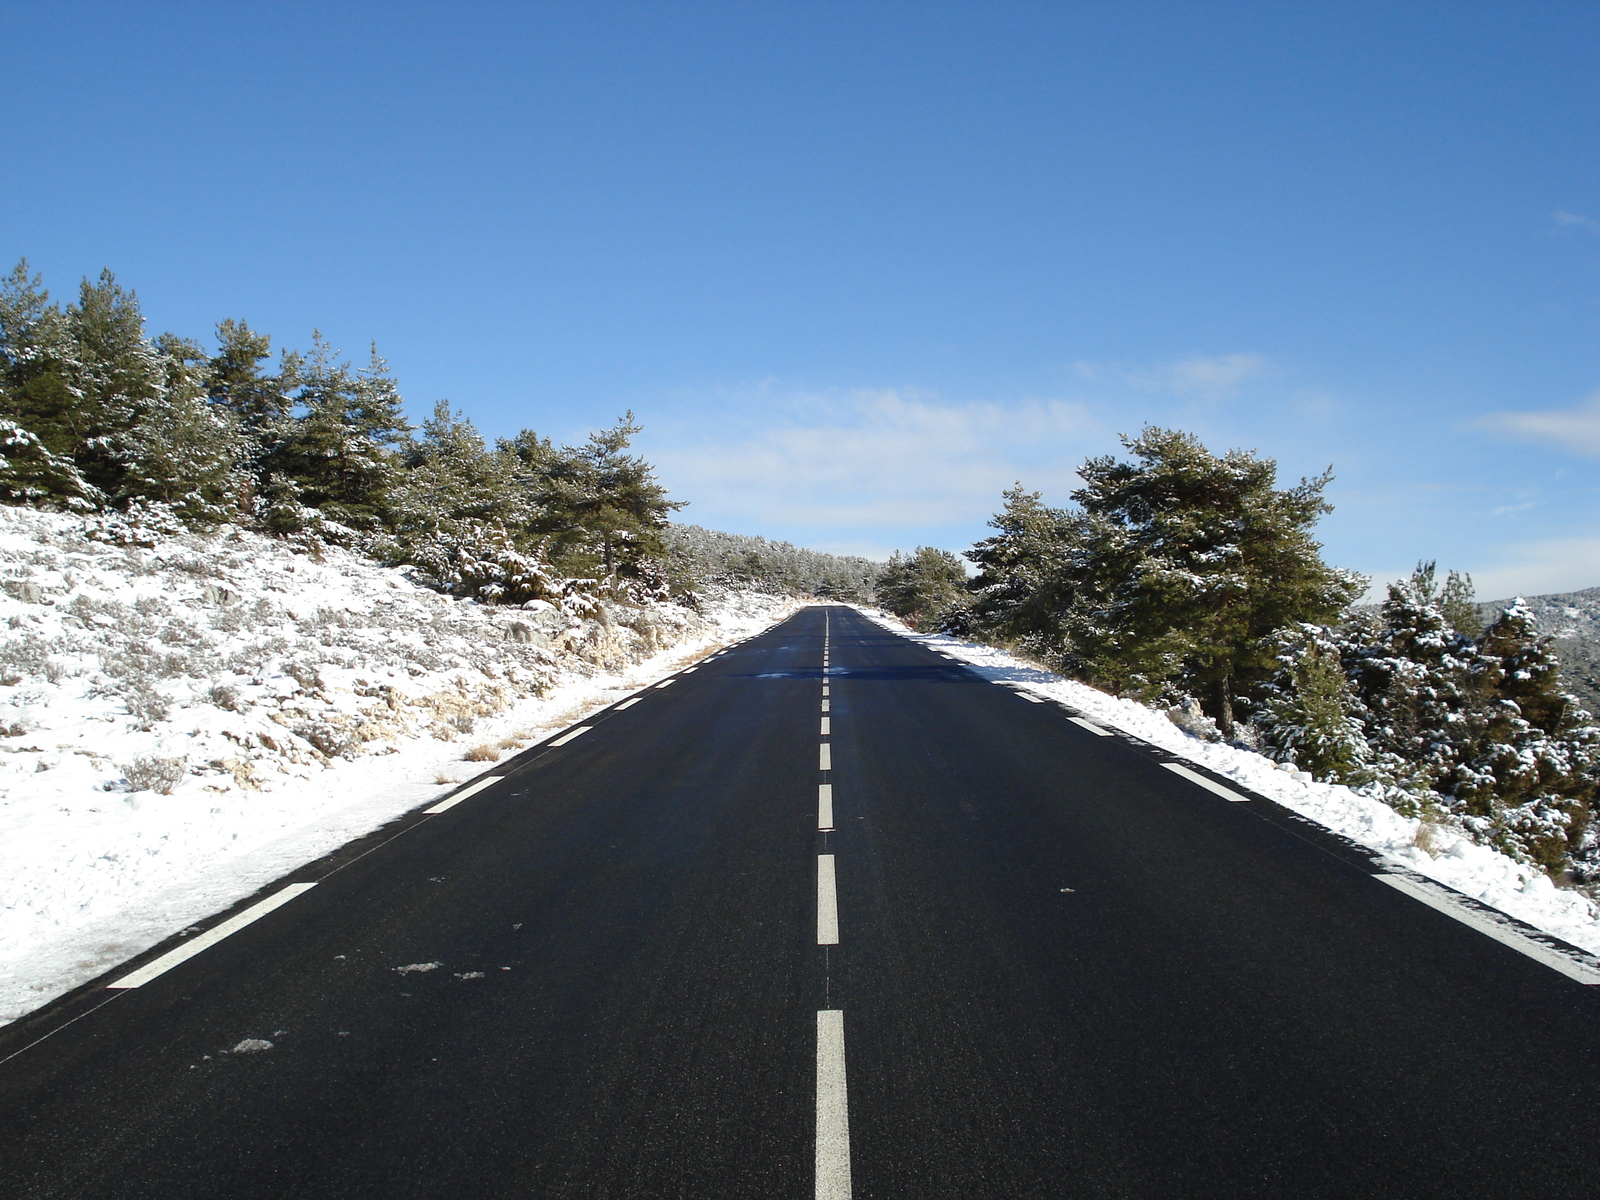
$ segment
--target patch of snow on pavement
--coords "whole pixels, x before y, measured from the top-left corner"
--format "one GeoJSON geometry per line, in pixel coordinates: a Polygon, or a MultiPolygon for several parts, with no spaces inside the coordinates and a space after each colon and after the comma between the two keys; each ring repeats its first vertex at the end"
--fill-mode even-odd
{"type": "Polygon", "coordinates": [[[1416,843],[1421,821],[1404,817],[1383,803],[1342,785],[1312,782],[1303,772],[1291,776],[1266,756],[1227,744],[1208,742],[1181,731],[1165,714],[1132,700],[1121,699],[1020,660],[999,649],[940,634],[917,634],[886,613],[863,607],[861,613],[895,633],[960,659],[982,677],[1061,703],[1105,725],[1195,762],[1408,868],[1591,953],[1600,954],[1600,908],[1577,892],[1558,888],[1542,870],[1475,843],[1449,828],[1434,829],[1428,852],[1416,843]]]}

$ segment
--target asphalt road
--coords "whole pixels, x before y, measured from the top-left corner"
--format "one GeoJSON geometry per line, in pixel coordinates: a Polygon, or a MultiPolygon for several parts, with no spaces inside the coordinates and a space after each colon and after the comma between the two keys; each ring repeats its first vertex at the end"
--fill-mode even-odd
{"type": "Polygon", "coordinates": [[[275,886],[316,884],[137,988],[113,987],[169,945],[0,1033],[0,1196],[33,1198],[478,1197],[692,1198],[753,1197],[1580,1197],[1600,1194],[1600,993],[1384,884],[1373,861],[1257,799],[1236,804],[1173,774],[1152,749],[1096,734],[842,608],[815,607],[499,768],[505,778],[440,813],[414,815],[275,886]]]}

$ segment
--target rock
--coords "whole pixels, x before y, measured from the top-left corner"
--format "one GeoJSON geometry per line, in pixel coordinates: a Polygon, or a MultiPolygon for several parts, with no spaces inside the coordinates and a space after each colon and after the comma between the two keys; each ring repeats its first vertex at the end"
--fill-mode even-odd
{"type": "Polygon", "coordinates": [[[39,604],[45,603],[45,595],[43,586],[39,583],[27,580],[5,580],[4,585],[5,592],[13,598],[26,603],[39,604]]]}
{"type": "Polygon", "coordinates": [[[528,624],[518,621],[514,621],[507,624],[506,630],[508,641],[524,644],[533,644],[538,640],[534,629],[528,624]]]}
{"type": "Polygon", "coordinates": [[[203,587],[203,595],[206,603],[216,605],[226,605],[236,602],[240,597],[238,592],[223,586],[207,582],[203,587]]]}

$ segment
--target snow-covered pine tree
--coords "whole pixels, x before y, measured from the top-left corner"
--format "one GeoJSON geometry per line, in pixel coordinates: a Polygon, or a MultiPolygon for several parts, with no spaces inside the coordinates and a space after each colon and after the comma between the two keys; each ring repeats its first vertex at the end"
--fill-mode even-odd
{"type": "Polygon", "coordinates": [[[483,547],[485,557],[508,536],[520,551],[531,551],[537,542],[523,533],[531,517],[530,497],[517,480],[519,460],[505,445],[491,452],[471,422],[447,401],[439,401],[406,452],[405,469],[389,498],[392,544],[384,553],[393,560],[414,562],[438,576],[442,564],[457,562],[461,553],[477,554],[485,530],[493,530],[494,547],[483,547]]]}
{"type": "Polygon", "coordinates": [[[104,503],[105,496],[84,479],[70,456],[53,453],[35,434],[8,418],[0,417],[0,503],[91,511],[104,503]]]}
{"type": "Polygon", "coordinates": [[[1292,763],[1322,781],[1365,784],[1369,777],[1367,764],[1370,753],[1360,722],[1355,716],[1356,702],[1342,667],[1340,650],[1332,629],[1308,624],[1280,635],[1277,657],[1283,668],[1266,691],[1266,695],[1252,721],[1267,749],[1277,761],[1292,763]]]}
{"type": "Polygon", "coordinates": [[[0,280],[0,413],[10,424],[6,456],[12,463],[12,497],[34,503],[67,503],[99,498],[99,490],[82,477],[74,457],[83,439],[71,384],[74,356],[65,317],[49,297],[38,274],[30,274],[25,258],[0,280]]]}
{"type": "Polygon", "coordinates": [[[121,508],[137,500],[152,500],[170,507],[188,524],[214,524],[237,517],[247,486],[248,447],[237,418],[228,410],[210,403],[204,391],[204,355],[195,344],[168,334],[156,341],[164,374],[159,392],[139,403],[129,428],[114,439],[125,469],[119,500],[121,508]]]}
{"type": "Polygon", "coordinates": [[[1519,597],[1490,624],[1476,646],[1477,706],[1467,726],[1456,768],[1447,784],[1454,811],[1462,812],[1481,835],[1517,856],[1554,870],[1565,868],[1580,849],[1591,820],[1600,758],[1600,733],[1573,697],[1560,689],[1559,664],[1551,650],[1551,639],[1539,636],[1533,614],[1519,597]]]}
{"type": "Polygon", "coordinates": [[[1446,790],[1466,740],[1478,689],[1474,676],[1475,650],[1471,640],[1451,629],[1440,608],[1433,563],[1421,563],[1410,578],[1391,584],[1377,620],[1353,623],[1343,647],[1344,668],[1362,708],[1364,733],[1373,752],[1371,763],[1376,775],[1412,799],[1394,798],[1398,806],[1412,815],[1441,791],[1446,790]]]}
{"type": "Polygon", "coordinates": [[[189,520],[217,520],[231,512],[230,494],[241,445],[232,421],[211,411],[196,380],[197,346],[173,335],[148,340],[135,294],[120,287],[108,270],[96,282],[82,281],[78,302],[63,313],[49,299],[40,282],[21,262],[0,285],[0,386],[8,418],[38,442],[12,438],[8,457],[16,497],[74,505],[116,503],[120,508],[143,498],[173,505],[189,520]]]}

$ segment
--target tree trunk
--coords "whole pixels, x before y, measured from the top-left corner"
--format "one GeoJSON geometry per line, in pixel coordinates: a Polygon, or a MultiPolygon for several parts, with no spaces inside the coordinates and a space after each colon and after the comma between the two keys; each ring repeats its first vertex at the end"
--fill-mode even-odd
{"type": "Polygon", "coordinates": [[[1232,741],[1234,737],[1232,677],[1230,670],[1216,681],[1215,694],[1218,727],[1224,741],[1232,741]]]}

